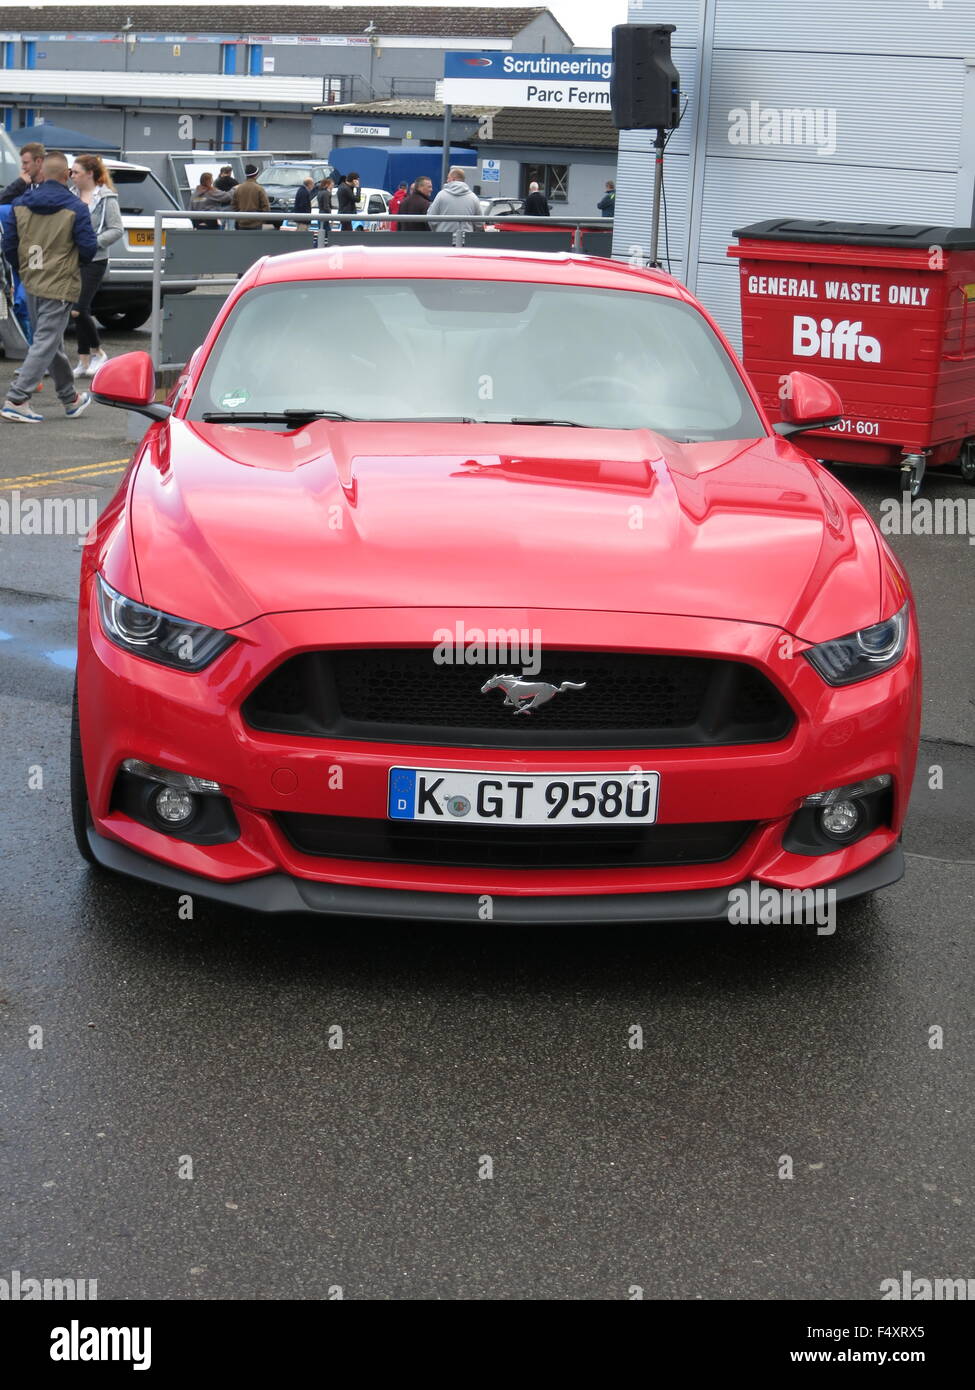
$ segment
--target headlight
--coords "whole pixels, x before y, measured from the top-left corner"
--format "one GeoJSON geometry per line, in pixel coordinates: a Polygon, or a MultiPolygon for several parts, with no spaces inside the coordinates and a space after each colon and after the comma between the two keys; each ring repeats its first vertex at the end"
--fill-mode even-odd
{"type": "Polygon", "coordinates": [[[132,600],[115,591],[99,574],[96,578],[101,625],[105,636],[116,645],[129,652],[172,668],[193,672],[203,669],[234,640],[228,633],[165,613],[132,600]]]}
{"type": "Polygon", "coordinates": [[[909,625],[909,603],[905,603],[901,610],[888,620],[845,636],[813,646],[803,653],[829,685],[840,686],[864,680],[889,669],[899,661],[905,650],[909,625]]]}

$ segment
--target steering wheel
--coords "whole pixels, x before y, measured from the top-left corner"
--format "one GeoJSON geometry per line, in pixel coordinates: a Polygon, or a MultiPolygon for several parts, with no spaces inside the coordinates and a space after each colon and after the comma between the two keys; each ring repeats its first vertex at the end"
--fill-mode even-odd
{"type": "Polygon", "coordinates": [[[585,399],[585,388],[594,387],[618,389],[622,387],[632,400],[643,401],[644,397],[642,390],[639,385],[631,381],[606,375],[591,375],[575,379],[567,384],[564,388],[564,395],[559,399],[565,399],[578,393],[585,399]]]}

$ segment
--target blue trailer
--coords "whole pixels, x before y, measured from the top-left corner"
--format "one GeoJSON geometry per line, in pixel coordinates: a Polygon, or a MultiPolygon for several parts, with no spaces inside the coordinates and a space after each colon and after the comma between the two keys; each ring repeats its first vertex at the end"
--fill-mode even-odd
{"type": "MultiPolygon", "coordinates": [[[[336,176],[354,171],[358,173],[362,187],[382,189],[392,193],[404,181],[408,186],[415,180],[424,175],[431,178],[435,191],[441,186],[442,148],[438,146],[412,147],[370,145],[366,146],[338,146],[326,156],[336,171],[336,176]]],[[[450,165],[458,165],[470,169],[469,183],[477,178],[477,153],[471,149],[455,147],[450,150],[450,165]]]]}

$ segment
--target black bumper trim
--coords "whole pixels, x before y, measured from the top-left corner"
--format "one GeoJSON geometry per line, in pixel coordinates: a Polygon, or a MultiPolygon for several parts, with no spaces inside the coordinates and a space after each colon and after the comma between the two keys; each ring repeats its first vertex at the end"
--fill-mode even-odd
{"type": "MultiPolygon", "coordinates": [[[[266,913],[314,913],[345,916],[475,923],[484,919],[483,899],[477,894],[382,889],[299,880],[284,874],[271,874],[235,883],[221,883],[162,864],[88,828],[88,838],[93,854],[103,867],[181,893],[195,894],[233,906],[266,913]]],[[[493,894],[490,920],[497,923],[539,925],[703,921],[728,921],[730,892],[748,886],[747,882],[727,888],[662,892],[536,897],[493,894]]],[[[899,843],[881,857],[851,874],[822,886],[835,891],[837,903],[891,885],[904,876],[904,853],[899,843]]]]}

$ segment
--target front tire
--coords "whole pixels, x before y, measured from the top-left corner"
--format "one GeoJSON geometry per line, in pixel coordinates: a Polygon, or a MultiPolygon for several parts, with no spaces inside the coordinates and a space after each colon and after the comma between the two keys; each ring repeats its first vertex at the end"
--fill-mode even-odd
{"type": "Polygon", "coordinates": [[[970,484],[975,484],[975,438],[971,438],[964,441],[959,458],[959,470],[964,481],[970,484]]]}
{"type": "Polygon", "coordinates": [[[105,329],[114,329],[133,330],[142,326],[149,318],[151,314],[151,304],[142,304],[123,309],[108,310],[95,308],[94,315],[105,329]]]}
{"type": "Polygon", "coordinates": [[[82,757],[78,708],[77,678],[73,689],[70,741],[70,789],[72,824],[76,845],[81,856],[89,863],[94,865],[98,863],[90,847],[87,832],[92,823],[82,757]]]}

